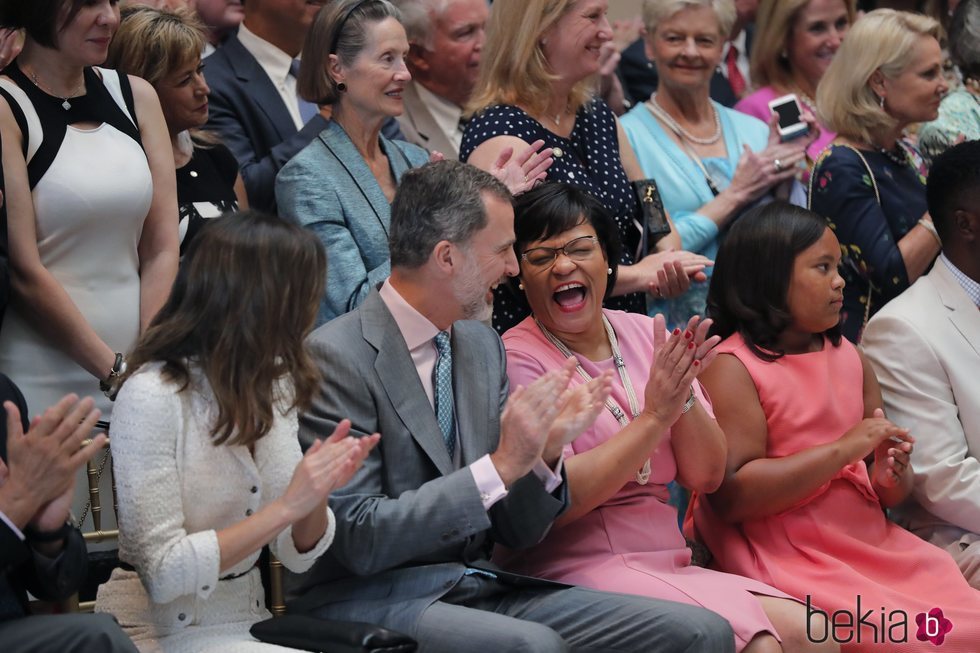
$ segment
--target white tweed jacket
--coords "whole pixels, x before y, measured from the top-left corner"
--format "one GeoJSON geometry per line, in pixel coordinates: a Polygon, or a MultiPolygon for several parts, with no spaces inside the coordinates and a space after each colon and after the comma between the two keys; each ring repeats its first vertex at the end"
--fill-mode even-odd
{"type": "MultiPolygon", "coordinates": [[[[125,383],[116,400],[111,427],[111,443],[117,488],[120,558],[135,567],[152,603],[168,603],[180,598],[206,600],[218,585],[220,555],[216,531],[231,526],[283,494],[302,455],[297,435],[297,412],[278,410],[271,431],[254,445],[254,459],[246,446],[214,445],[209,431],[218,411],[205,377],[192,369],[192,384],[183,392],[161,375],[162,363],[148,364],[125,383]]],[[[304,553],[297,553],[289,526],[270,543],[273,552],[291,572],[306,572],[333,541],[335,526],[333,514],[328,507],[327,531],[313,549],[304,553]]],[[[224,572],[222,576],[243,574],[256,564],[258,551],[224,572]]],[[[289,386],[284,383],[279,387],[281,398],[289,395],[289,386]]]]}

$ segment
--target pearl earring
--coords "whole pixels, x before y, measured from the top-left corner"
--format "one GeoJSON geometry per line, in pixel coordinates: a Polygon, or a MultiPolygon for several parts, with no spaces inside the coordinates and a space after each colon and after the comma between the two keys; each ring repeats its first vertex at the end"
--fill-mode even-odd
{"type": "Polygon", "coordinates": [[[610,266],[608,269],[607,267],[607,275],[611,275],[613,270],[612,269],[610,266]]]}
{"type": "Polygon", "coordinates": [[[885,97],[883,96],[879,96],[879,103],[880,109],[884,111],[885,109],[885,97]]]}
{"type": "Polygon", "coordinates": [[[520,282],[519,281],[518,286],[520,290],[524,290],[524,286],[522,282],[520,282]]]}

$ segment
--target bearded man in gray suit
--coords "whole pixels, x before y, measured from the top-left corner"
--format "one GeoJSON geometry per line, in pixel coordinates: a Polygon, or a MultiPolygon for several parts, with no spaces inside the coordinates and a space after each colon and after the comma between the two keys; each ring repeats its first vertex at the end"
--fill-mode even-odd
{"type": "Polygon", "coordinates": [[[352,421],[351,434],[382,433],[381,441],[351,482],[330,498],[338,526],[332,547],[303,581],[303,594],[289,608],[327,618],[369,621],[412,635],[423,652],[500,651],[556,652],[561,651],[734,651],[734,635],[725,619],[702,609],[659,600],[599,592],[506,573],[489,562],[494,542],[516,549],[537,543],[570,502],[561,461],[562,447],[593,422],[609,389],[608,376],[565,392],[573,368],[558,370],[509,396],[502,341],[487,325],[492,307],[492,288],[505,276],[517,275],[511,197],[505,187],[483,171],[451,160],[412,170],[403,177],[392,206],[390,240],[392,275],[356,309],[314,331],[309,344],[325,378],[309,412],[301,418],[300,437],[308,445],[346,417],[352,421]]]}

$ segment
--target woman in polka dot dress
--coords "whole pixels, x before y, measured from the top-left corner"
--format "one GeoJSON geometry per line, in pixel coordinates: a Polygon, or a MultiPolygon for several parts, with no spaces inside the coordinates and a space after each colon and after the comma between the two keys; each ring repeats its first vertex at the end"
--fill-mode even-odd
{"type": "MultiPolygon", "coordinates": [[[[706,258],[679,250],[681,240],[673,232],[650,247],[652,254],[645,256],[640,208],[629,180],[644,178],[637,162],[611,110],[603,101],[592,96],[595,75],[600,69],[600,51],[613,35],[606,17],[608,0],[497,0],[489,23],[481,73],[470,107],[475,113],[464,134],[459,158],[488,171],[506,147],[519,151],[540,138],[552,151],[554,162],[548,172],[548,180],[567,182],[591,193],[615,216],[623,246],[615,295],[606,301],[607,307],[636,312],[646,312],[645,292],[661,297],[679,295],[689,287],[689,275],[702,278],[706,258]]],[[[493,324],[501,333],[530,314],[525,301],[502,284],[496,291],[493,324]]]]}

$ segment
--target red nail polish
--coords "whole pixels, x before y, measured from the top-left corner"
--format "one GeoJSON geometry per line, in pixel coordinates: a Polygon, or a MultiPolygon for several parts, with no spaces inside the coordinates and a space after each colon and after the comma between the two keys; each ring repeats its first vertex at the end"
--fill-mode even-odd
{"type": "Polygon", "coordinates": [[[694,347],[694,343],[692,342],[691,341],[688,345],[688,349],[693,349],[694,347]]]}
{"type": "Polygon", "coordinates": [[[695,360],[693,364],[696,367],[700,366],[700,360],[695,360]]]}
{"type": "Polygon", "coordinates": [[[675,336],[680,334],[680,330],[679,328],[675,328],[673,332],[673,336],[674,334],[675,336]]]}
{"type": "Polygon", "coordinates": [[[686,339],[690,339],[694,336],[693,335],[690,331],[686,331],[685,333],[685,337],[686,339]]]}

